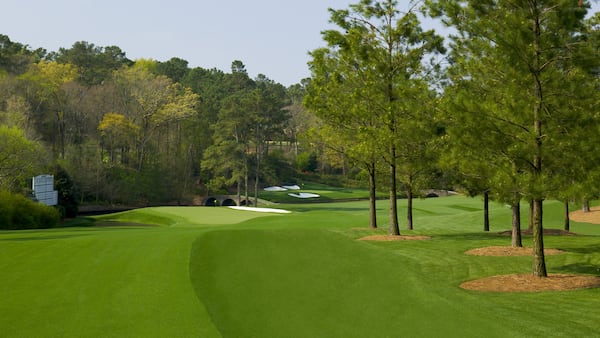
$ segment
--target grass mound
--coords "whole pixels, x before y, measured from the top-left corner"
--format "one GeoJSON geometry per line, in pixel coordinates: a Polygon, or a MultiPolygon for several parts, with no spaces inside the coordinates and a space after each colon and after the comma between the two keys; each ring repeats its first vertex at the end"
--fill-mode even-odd
{"type": "Polygon", "coordinates": [[[97,216],[96,220],[107,222],[118,222],[142,224],[150,224],[170,227],[197,226],[235,224],[259,217],[272,216],[274,214],[245,212],[228,208],[218,207],[154,207],[150,208],[138,209],[109,215],[97,216]]]}

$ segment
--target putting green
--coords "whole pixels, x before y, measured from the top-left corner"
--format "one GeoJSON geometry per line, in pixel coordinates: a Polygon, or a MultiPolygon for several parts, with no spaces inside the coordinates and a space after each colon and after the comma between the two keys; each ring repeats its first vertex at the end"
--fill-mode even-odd
{"type": "Polygon", "coordinates": [[[116,214],[101,216],[96,218],[102,221],[123,222],[129,222],[149,224],[174,227],[192,227],[212,225],[238,224],[259,217],[274,216],[278,216],[277,214],[267,213],[260,213],[221,207],[152,207],[124,212],[116,214]]]}

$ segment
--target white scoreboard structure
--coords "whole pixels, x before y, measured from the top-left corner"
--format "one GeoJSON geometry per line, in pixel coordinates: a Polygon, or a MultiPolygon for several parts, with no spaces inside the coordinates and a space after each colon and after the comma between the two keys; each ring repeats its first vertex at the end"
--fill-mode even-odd
{"type": "Polygon", "coordinates": [[[39,202],[45,204],[49,206],[54,206],[58,204],[58,192],[54,188],[54,175],[39,175],[34,177],[33,178],[32,185],[32,189],[35,197],[39,202]]]}

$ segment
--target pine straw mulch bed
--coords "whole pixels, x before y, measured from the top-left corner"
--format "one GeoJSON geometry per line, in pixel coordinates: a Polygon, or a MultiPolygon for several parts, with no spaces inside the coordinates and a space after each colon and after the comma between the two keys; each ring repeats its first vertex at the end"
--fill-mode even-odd
{"type": "Polygon", "coordinates": [[[600,224],[600,206],[596,206],[598,207],[592,207],[590,211],[585,213],[581,210],[574,211],[570,213],[570,219],[577,222],[597,224],[600,224]]]}
{"type": "Polygon", "coordinates": [[[600,287],[600,277],[594,276],[563,274],[549,274],[548,277],[537,277],[532,274],[511,274],[509,275],[500,275],[468,281],[461,284],[460,287],[464,289],[470,290],[494,292],[529,292],[552,291],[560,291],[592,288],[596,288],[600,287]]]}
{"type": "MultiPolygon", "coordinates": [[[[466,251],[465,254],[469,255],[482,256],[533,256],[533,249],[525,247],[498,246],[491,246],[489,247],[477,248],[466,251]]],[[[555,255],[559,254],[564,253],[563,251],[556,249],[544,249],[544,255],[555,255]]]]}
{"type": "MultiPolygon", "coordinates": [[[[593,288],[600,288],[600,276],[564,274],[550,274],[546,277],[538,277],[531,274],[519,274],[499,275],[463,282],[460,287],[467,290],[494,292],[526,292],[559,291],[593,288]]],[[[508,246],[492,246],[469,250],[465,254],[484,256],[533,256],[532,248],[515,248],[508,246]]],[[[587,213],[580,211],[575,211],[570,214],[571,221],[600,224],[600,205],[587,213]]],[[[361,238],[359,240],[385,241],[406,240],[425,240],[431,238],[427,236],[406,236],[374,235],[361,238]]],[[[544,235],[575,236],[575,233],[557,229],[544,229],[544,235]]],[[[554,255],[564,253],[557,249],[544,249],[544,255],[554,255]]],[[[531,231],[522,230],[522,235],[531,235],[531,231]]],[[[512,232],[508,231],[499,234],[510,236],[512,232]]]]}
{"type": "MultiPolygon", "coordinates": [[[[537,277],[532,274],[512,274],[510,275],[499,275],[465,282],[460,285],[462,289],[496,292],[528,292],[551,291],[560,291],[591,288],[596,288],[600,287],[600,276],[593,276],[566,274],[549,274],[548,277],[537,277]]],[[[496,256],[512,256],[533,255],[532,248],[492,247],[480,248],[467,251],[466,254],[496,256]]],[[[570,213],[570,219],[577,222],[600,224],[600,206],[594,208],[589,212],[585,213],[580,210],[576,211],[570,213]]],[[[576,236],[575,233],[557,229],[544,229],[544,235],[576,236]]],[[[550,255],[563,253],[559,250],[555,249],[544,249],[545,255],[550,255]]],[[[521,234],[530,235],[532,231],[524,230],[521,234]]],[[[508,231],[500,234],[510,236],[512,232],[508,231]]]]}

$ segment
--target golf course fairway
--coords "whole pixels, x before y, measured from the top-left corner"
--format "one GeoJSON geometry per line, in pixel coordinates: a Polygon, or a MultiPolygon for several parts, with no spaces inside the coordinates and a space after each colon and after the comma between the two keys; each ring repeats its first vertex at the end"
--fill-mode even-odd
{"type": "MultiPolygon", "coordinates": [[[[415,201],[415,231],[401,229],[402,235],[426,235],[428,240],[382,242],[358,241],[363,236],[388,233],[386,229],[368,230],[368,205],[366,201],[340,203],[276,205],[278,209],[290,210],[290,214],[268,213],[206,207],[158,207],[96,217],[92,226],[43,230],[0,232],[0,328],[2,337],[403,337],[600,337],[600,289],[544,292],[512,293],[468,291],[458,287],[462,282],[495,275],[532,272],[532,257],[487,257],[464,255],[465,251],[475,248],[510,244],[510,238],[497,233],[510,229],[511,210],[500,204],[491,204],[492,232],[482,232],[482,200],[455,196],[415,201]]],[[[563,254],[545,257],[549,272],[600,276],[600,225],[572,222],[571,229],[577,236],[545,236],[545,247],[563,250],[563,254]]],[[[544,211],[545,228],[560,228],[562,224],[562,204],[547,201],[544,211]]],[[[378,221],[384,228],[387,223],[387,202],[378,203],[378,221]]],[[[524,246],[531,246],[531,237],[524,236],[524,246]]],[[[400,200],[401,214],[406,202],[400,200]]]]}

